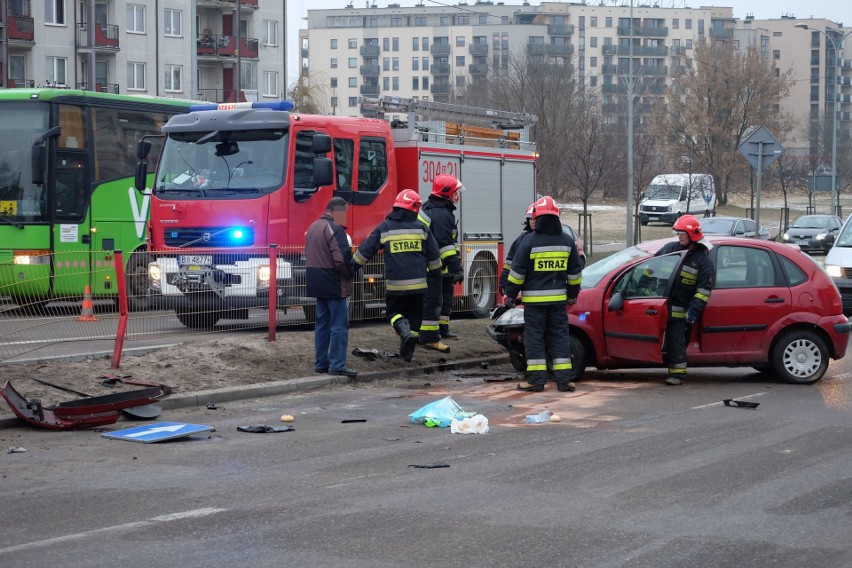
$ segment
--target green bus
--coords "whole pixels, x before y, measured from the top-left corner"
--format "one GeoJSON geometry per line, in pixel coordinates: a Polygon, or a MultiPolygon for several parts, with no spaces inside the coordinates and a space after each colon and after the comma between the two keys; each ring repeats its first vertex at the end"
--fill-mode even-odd
{"type": "MultiPolygon", "coordinates": [[[[123,250],[132,309],[144,308],[147,294],[146,226],[150,197],[135,191],[136,141],[147,135],[157,134],[171,116],[187,112],[192,101],[142,96],[130,96],[64,89],[0,89],[0,299],[21,305],[33,303],[39,305],[61,298],[80,298],[88,285],[94,297],[116,297],[118,288],[113,280],[114,250],[123,250]]],[[[149,153],[153,160],[159,155],[159,148],[149,153]]]]}

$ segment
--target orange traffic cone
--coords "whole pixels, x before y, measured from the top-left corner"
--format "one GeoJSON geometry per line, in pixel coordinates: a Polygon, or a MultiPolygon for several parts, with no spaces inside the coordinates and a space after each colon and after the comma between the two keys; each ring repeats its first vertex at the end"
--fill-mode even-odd
{"type": "Polygon", "coordinates": [[[94,314],[91,288],[88,284],[85,288],[84,297],[82,304],[82,309],[80,317],[77,318],[77,321],[99,321],[94,314]]]}

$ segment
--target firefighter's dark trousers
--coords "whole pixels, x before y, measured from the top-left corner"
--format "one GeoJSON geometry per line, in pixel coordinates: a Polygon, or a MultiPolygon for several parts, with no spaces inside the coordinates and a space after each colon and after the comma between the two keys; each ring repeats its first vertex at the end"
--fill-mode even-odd
{"type": "Polygon", "coordinates": [[[527,382],[536,385],[544,385],[548,378],[548,366],[552,371],[557,384],[568,384],[573,376],[571,359],[568,320],[565,304],[545,305],[524,304],[524,339],[527,362],[527,382]]]}
{"type": "Polygon", "coordinates": [[[682,380],[686,379],[687,369],[687,345],[691,329],[691,325],[686,322],[683,312],[681,312],[681,317],[669,317],[667,322],[665,347],[666,351],[666,358],[668,366],[668,376],[682,380]]]}

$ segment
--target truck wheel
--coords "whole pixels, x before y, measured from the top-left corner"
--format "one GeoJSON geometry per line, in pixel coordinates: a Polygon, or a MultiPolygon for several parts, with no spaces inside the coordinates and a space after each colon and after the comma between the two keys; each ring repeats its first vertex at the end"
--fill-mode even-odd
{"type": "Polygon", "coordinates": [[[828,368],[829,360],[829,352],[823,339],[814,332],[807,330],[793,330],[783,335],[778,341],[772,351],[771,358],[771,363],[778,377],[785,382],[796,384],[812,384],[820,379],[828,368]]]}
{"type": "Polygon", "coordinates": [[[181,310],[176,312],[177,319],[186,327],[191,329],[208,330],[212,330],[215,325],[220,319],[220,312],[216,311],[191,311],[192,307],[189,311],[181,310]]]}
{"type": "Polygon", "coordinates": [[[129,311],[143,311],[149,309],[150,303],[148,284],[148,265],[151,260],[148,254],[141,251],[132,253],[125,267],[125,286],[127,295],[128,307],[129,311]]]}
{"type": "Polygon", "coordinates": [[[470,296],[473,306],[472,313],[475,318],[487,318],[496,304],[497,288],[495,263],[488,261],[474,261],[469,274],[470,282],[470,296]]]}
{"type": "Polygon", "coordinates": [[[316,321],[316,307],[315,303],[310,305],[303,305],[302,308],[306,322],[306,323],[310,324],[314,324],[316,321]]]}

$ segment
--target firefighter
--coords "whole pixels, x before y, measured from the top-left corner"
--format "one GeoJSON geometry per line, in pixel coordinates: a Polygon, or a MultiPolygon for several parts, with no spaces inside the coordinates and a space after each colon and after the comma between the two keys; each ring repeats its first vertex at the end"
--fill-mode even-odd
{"type": "Polygon", "coordinates": [[[533,205],[532,204],[526,209],[525,216],[523,223],[523,231],[512,243],[506,254],[503,268],[500,279],[499,291],[501,295],[506,295],[506,287],[509,273],[511,269],[511,264],[518,247],[525,236],[534,231],[534,221],[532,218],[533,205]]]}
{"type": "Polygon", "coordinates": [[[520,290],[525,313],[525,346],[527,362],[527,379],[517,385],[519,391],[542,392],[548,379],[548,361],[560,392],[574,392],[573,377],[566,306],[576,303],[582,279],[582,264],[572,237],[563,233],[557,204],[550,196],[544,196],[533,204],[534,231],[522,240],[513,259],[506,290],[511,305],[520,290]]]}
{"type": "Polygon", "coordinates": [[[440,277],[441,262],[437,244],[431,232],[417,217],[422,204],[419,194],[415,190],[407,189],[399,193],[391,211],[383,222],[376,227],[353,255],[354,261],[362,267],[381,249],[383,253],[385,268],[386,300],[386,318],[400,338],[399,355],[407,362],[411,361],[417,342],[412,330],[419,330],[423,315],[424,295],[438,292],[428,290],[428,275],[435,279],[440,277]]]}
{"type": "Polygon", "coordinates": [[[439,322],[440,337],[444,339],[456,339],[458,335],[448,329],[453,303],[453,296],[455,284],[463,281],[463,272],[459,250],[457,224],[454,212],[461,193],[465,188],[459,179],[449,174],[442,174],[434,177],[431,194],[420,211],[420,218],[431,230],[438,244],[442,261],[441,302],[439,322]]]}
{"type": "Polygon", "coordinates": [[[658,251],[655,256],[686,250],[669,293],[667,325],[665,335],[665,350],[667,354],[668,374],[666,384],[676,386],[682,384],[687,372],[687,345],[692,325],[701,315],[709,299],[713,283],[713,267],[709,257],[709,251],[712,245],[705,240],[699,221],[694,215],[683,215],[672,225],[679,241],[667,244],[658,251]]]}

